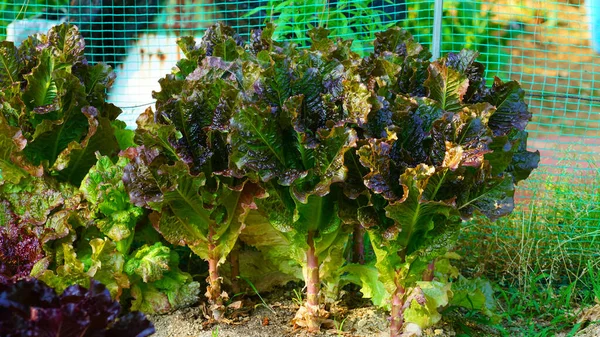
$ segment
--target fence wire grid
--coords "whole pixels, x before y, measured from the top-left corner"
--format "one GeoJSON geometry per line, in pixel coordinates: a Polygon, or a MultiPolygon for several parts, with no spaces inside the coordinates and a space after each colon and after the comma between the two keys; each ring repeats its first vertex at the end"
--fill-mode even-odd
{"type": "MultiPolygon", "coordinates": [[[[424,45],[443,54],[468,48],[481,52],[480,61],[487,65],[487,79],[491,82],[495,76],[519,81],[527,93],[527,102],[534,116],[528,129],[530,133],[529,148],[540,150],[542,157],[540,168],[520,187],[518,200],[523,206],[516,209],[525,218],[530,215],[529,231],[539,231],[541,240],[573,243],[564,247],[564,252],[600,256],[597,239],[600,235],[600,176],[596,162],[600,146],[600,54],[593,50],[592,18],[595,12],[600,17],[600,0],[520,0],[494,0],[488,1],[442,0],[245,0],[8,0],[0,3],[0,39],[20,40],[24,34],[35,32],[36,20],[69,21],[78,25],[86,38],[88,59],[94,62],[107,62],[116,69],[118,77],[109,99],[124,110],[122,119],[133,128],[138,114],[153,103],[150,91],[159,89],[157,80],[169,72],[181,55],[176,45],[177,37],[188,35],[200,37],[205,28],[217,21],[222,21],[233,27],[243,38],[268,20],[278,24],[276,35],[294,40],[301,45],[307,44],[306,31],[313,25],[325,25],[337,36],[354,39],[354,49],[361,54],[369,53],[375,33],[397,24],[407,29],[424,45]],[[545,206],[543,215],[532,215],[532,208],[545,206]],[[13,21],[25,20],[29,23],[17,27],[13,21]]],[[[479,223],[471,235],[482,237],[501,236],[508,238],[517,234],[502,221],[496,224],[479,223]]]]}

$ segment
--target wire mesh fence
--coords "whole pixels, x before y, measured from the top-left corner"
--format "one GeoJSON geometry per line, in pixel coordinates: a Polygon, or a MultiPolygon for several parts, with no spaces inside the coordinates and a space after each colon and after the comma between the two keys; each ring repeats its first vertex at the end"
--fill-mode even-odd
{"type": "MultiPolygon", "coordinates": [[[[487,79],[491,83],[494,77],[518,80],[526,91],[526,98],[534,117],[529,127],[531,149],[539,149],[542,155],[541,168],[520,189],[521,204],[528,205],[535,201],[550,205],[556,220],[540,219],[544,226],[552,225],[557,241],[567,229],[561,228],[561,221],[578,221],[588,234],[577,241],[576,251],[588,254],[599,254],[594,246],[600,227],[599,201],[597,184],[598,169],[595,164],[600,143],[600,54],[594,50],[596,21],[600,20],[600,2],[576,0],[494,0],[488,1],[444,0],[439,22],[435,20],[435,6],[441,0],[237,0],[11,0],[0,3],[0,40],[8,39],[18,41],[28,34],[47,29],[41,22],[70,21],[78,25],[86,38],[88,59],[93,62],[107,62],[117,69],[118,78],[109,99],[124,110],[122,119],[133,128],[137,115],[153,103],[151,91],[160,89],[157,80],[169,72],[181,55],[176,44],[177,37],[188,35],[200,37],[204,29],[216,21],[223,21],[234,28],[243,38],[248,38],[252,29],[260,28],[266,20],[277,24],[276,36],[292,40],[304,47],[307,43],[306,31],[311,27],[319,25],[328,27],[334,36],[354,39],[354,50],[365,55],[372,49],[372,41],[376,33],[396,24],[409,30],[419,42],[430,48],[434,46],[436,25],[439,30],[439,48],[442,54],[464,48],[476,49],[481,53],[480,60],[487,65],[487,79]],[[557,203],[554,193],[540,193],[540,189],[552,189],[560,192],[561,203],[557,203]],[[578,207],[588,210],[584,214],[568,211],[578,207]]],[[[496,234],[507,230],[502,222],[483,226],[474,235],[490,235],[492,228],[496,234]]]]}

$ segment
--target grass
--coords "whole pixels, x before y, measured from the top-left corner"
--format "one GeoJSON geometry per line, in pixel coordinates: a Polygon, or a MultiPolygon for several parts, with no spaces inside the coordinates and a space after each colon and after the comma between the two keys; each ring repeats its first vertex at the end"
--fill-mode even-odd
{"type": "MultiPolygon", "coordinates": [[[[497,293],[502,321],[498,327],[503,331],[502,335],[515,336],[554,336],[560,333],[565,336],[572,336],[587,323],[577,321],[584,309],[597,303],[600,298],[600,281],[599,276],[600,263],[600,170],[594,165],[596,158],[587,159],[591,168],[587,172],[574,174],[572,169],[582,162],[576,158],[559,163],[556,167],[570,167],[561,171],[545,168],[540,169],[527,181],[519,185],[519,191],[526,190],[525,196],[517,206],[513,214],[494,223],[479,217],[468,223],[465,229],[462,243],[463,269],[473,276],[485,276],[497,283],[497,293]]],[[[565,157],[574,156],[566,152],[565,157]]]]}
{"type": "Polygon", "coordinates": [[[342,321],[338,323],[337,320],[334,319],[334,322],[335,330],[338,336],[343,336],[344,332],[343,328],[346,320],[347,320],[347,317],[342,320],[342,321]]]}
{"type": "Polygon", "coordinates": [[[304,303],[302,295],[302,290],[294,289],[293,290],[293,295],[292,300],[295,304],[299,306],[303,306],[304,303]]]}
{"type": "Polygon", "coordinates": [[[260,294],[257,289],[251,281],[247,278],[242,276],[239,276],[237,277],[245,281],[252,289],[262,302],[262,305],[274,314],[275,314],[275,311],[268,305],[260,294]]]}

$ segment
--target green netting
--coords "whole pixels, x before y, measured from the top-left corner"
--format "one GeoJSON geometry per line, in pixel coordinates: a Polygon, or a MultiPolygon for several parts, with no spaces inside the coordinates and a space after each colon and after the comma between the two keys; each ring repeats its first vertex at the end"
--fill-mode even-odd
{"type": "MultiPolygon", "coordinates": [[[[520,81],[527,93],[527,101],[534,116],[529,128],[531,149],[539,149],[542,155],[541,169],[520,187],[520,206],[512,218],[495,224],[478,222],[472,233],[477,236],[501,238],[509,244],[518,244],[524,230],[536,242],[538,248],[559,243],[565,253],[599,254],[597,239],[600,231],[600,199],[598,191],[599,173],[595,164],[600,143],[600,56],[590,48],[590,20],[583,0],[501,0],[489,1],[445,0],[441,17],[439,50],[442,54],[468,47],[482,52],[480,60],[486,64],[488,81],[492,83],[494,76],[520,81]]],[[[88,58],[93,62],[105,61],[115,67],[119,76],[110,96],[111,100],[125,111],[123,119],[132,127],[138,114],[153,103],[150,91],[159,89],[157,80],[169,71],[181,55],[175,44],[178,36],[189,35],[200,36],[205,28],[219,19],[236,29],[241,36],[247,38],[252,30],[268,20],[278,24],[277,35],[303,45],[307,43],[305,32],[314,25],[328,26],[334,35],[354,39],[354,49],[360,53],[369,53],[375,33],[395,24],[408,29],[420,43],[431,48],[434,40],[434,1],[392,0],[290,0],[284,1],[254,0],[241,1],[157,0],[4,0],[0,5],[0,41],[7,37],[7,25],[16,19],[33,19],[68,20],[79,25],[86,38],[88,58]]]]}

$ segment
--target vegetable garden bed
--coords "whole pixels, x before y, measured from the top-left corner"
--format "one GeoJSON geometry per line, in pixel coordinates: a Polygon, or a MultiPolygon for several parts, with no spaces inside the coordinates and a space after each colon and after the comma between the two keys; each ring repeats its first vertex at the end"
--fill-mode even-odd
{"type": "Polygon", "coordinates": [[[494,318],[493,289],[487,280],[464,278],[454,264],[460,258],[453,251],[462,221],[478,213],[493,220],[513,212],[515,187],[537,167],[540,153],[528,151],[526,126],[531,117],[520,84],[497,79],[487,88],[476,52],[465,50],[431,62],[431,54],[398,26],[376,35],[373,53],[363,58],[351,51],[351,41],[333,41],[325,28],[310,30],[311,47],[306,51],[272,39],[273,25],[255,32],[247,45],[227,26],[217,24],[208,29],[200,42],[184,37],[177,42],[185,56],[160,82],[161,91],[153,93],[157,105],[140,116],[135,134],[116,120],[121,110],[106,101],[106,90],[115,82],[109,66],[88,64],[83,55],[84,43],[76,27],[63,24],[44,35],[32,36],[18,48],[9,43],[1,43],[0,144],[0,199],[2,222],[0,272],[11,301],[0,301],[0,325],[17,334],[43,324],[51,325],[59,337],[66,332],[61,320],[76,320],[86,336],[94,333],[96,316],[106,319],[107,333],[121,328],[125,319],[89,309],[75,311],[66,299],[59,318],[36,314],[46,303],[19,303],[13,283],[29,276],[40,279],[68,299],[74,283],[95,289],[96,281],[106,284],[98,292],[121,303],[128,310],[158,314],[188,307],[200,299],[200,289],[206,287],[201,315],[213,322],[227,322],[254,304],[236,301],[244,279],[257,293],[296,279],[305,281],[294,308],[285,298],[274,322],[286,320],[300,330],[315,334],[332,325],[344,290],[357,289],[385,314],[373,315],[377,327],[394,337],[434,327],[448,308],[465,307],[494,318]]]}

